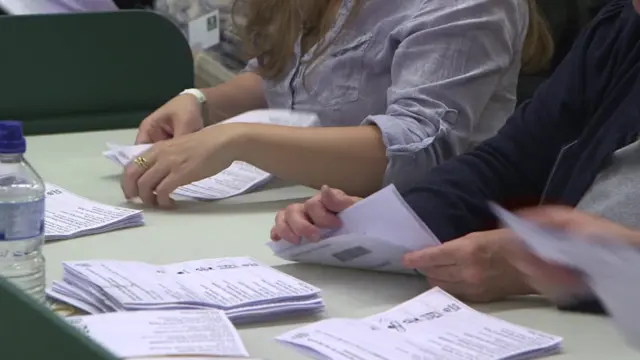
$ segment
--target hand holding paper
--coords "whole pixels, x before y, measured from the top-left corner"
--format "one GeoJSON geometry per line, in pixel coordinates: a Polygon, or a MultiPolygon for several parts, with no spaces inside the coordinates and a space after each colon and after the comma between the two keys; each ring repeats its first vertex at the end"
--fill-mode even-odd
{"type": "MultiPolygon", "coordinates": [[[[140,196],[146,203],[154,203],[158,201],[169,207],[172,203],[168,194],[199,200],[219,200],[248,192],[268,182],[272,178],[270,174],[244,162],[233,161],[236,157],[233,153],[236,148],[230,144],[239,134],[237,126],[242,123],[265,124],[306,127],[317,125],[318,119],[316,115],[308,113],[283,110],[259,110],[245,113],[202,130],[163,142],[130,146],[108,144],[109,150],[103,153],[106,157],[126,167],[123,185],[126,194],[129,198],[140,196]],[[152,172],[130,163],[138,156],[143,156],[149,167],[157,167],[152,172]]],[[[247,144],[236,144],[241,147],[247,144]]]]}
{"type": "Polygon", "coordinates": [[[298,245],[303,238],[313,241],[317,241],[321,238],[323,230],[340,228],[342,224],[337,214],[352,206],[363,198],[354,197],[346,195],[343,191],[323,186],[318,194],[303,203],[292,204],[277,213],[276,218],[276,223],[271,231],[271,239],[275,241],[283,240],[298,245]]]}
{"type": "Polygon", "coordinates": [[[512,259],[522,272],[527,275],[531,283],[544,293],[565,302],[567,295],[572,295],[578,289],[582,298],[588,295],[580,285],[587,285],[589,290],[602,302],[617,326],[631,344],[640,348],[640,316],[637,310],[637,304],[640,299],[640,291],[635,284],[640,273],[640,250],[638,246],[639,233],[603,219],[565,208],[543,207],[525,212],[528,218],[521,218],[496,205],[492,205],[493,210],[505,225],[515,233],[522,242],[523,246],[512,246],[512,259]]]}
{"type": "Polygon", "coordinates": [[[390,185],[382,190],[354,204],[337,215],[341,223],[340,228],[324,232],[321,236],[320,241],[314,242],[305,239],[298,245],[281,240],[267,244],[276,255],[286,260],[327,265],[390,272],[412,273],[413,271],[404,267],[401,258],[408,252],[440,244],[428,228],[417,217],[404,201],[394,186],[390,185]]]}

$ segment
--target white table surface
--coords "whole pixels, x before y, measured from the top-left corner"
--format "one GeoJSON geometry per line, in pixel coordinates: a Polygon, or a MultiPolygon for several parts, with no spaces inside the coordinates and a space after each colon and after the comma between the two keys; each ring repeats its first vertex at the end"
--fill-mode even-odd
{"type": "MultiPolygon", "coordinates": [[[[45,248],[48,281],[59,279],[61,275],[61,261],[70,260],[107,259],[136,260],[159,264],[206,258],[237,256],[251,256],[321,288],[328,307],[323,317],[363,317],[385,310],[416,295],[425,290],[425,284],[417,277],[376,273],[287,263],[275,257],[264,244],[268,241],[270,228],[276,211],[294,200],[310,196],[314,191],[300,186],[294,186],[265,190],[239,197],[213,203],[192,203],[173,211],[144,210],[146,226],[142,227],[47,244],[45,248]]],[[[118,179],[121,169],[101,155],[107,141],[125,144],[132,142],[136,133],[132,130],[29,137],[27,155],[28,159],[45,180],[88,198],[109,204],[127,206],[121,193],[118,179]]],[[[640,354],[625,344],[606,317],[562,313],[541,301],[532,299],[528,301],[500,303],[475,307],[505,320],[561,336],[565,339],[564,353],[552,358],[557,359],[638,359],[640,354]]],[[[240,333],[251,355],[262,359],[281,360],[305,359],[295,352],[275,343],[272,339],[283,332],[319,319],[315,318],[297,318],[292,320],[239,327],[240,333]]]]}

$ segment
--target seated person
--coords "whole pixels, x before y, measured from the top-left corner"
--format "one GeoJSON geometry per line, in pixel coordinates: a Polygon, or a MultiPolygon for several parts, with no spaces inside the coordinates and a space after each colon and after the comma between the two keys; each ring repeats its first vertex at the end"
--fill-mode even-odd
{"type": "Polygon", "coordinates": [[[326,183],[358,195],[368,195],[389,182],[405,190],[425,178],[427,172],[416,172],[415,168],[428,169],[466,151],[481,141],[495,134],[515,107],[517,78],[523,64],[524,70],[533,70],[545,64],[551,53],[551,38],[532,0],[470,0],[453,3],[447,0],[312,0],[252,0],[234,4],[233,13],[247,16],[237,22],[249,55],[254,57],[246,71],[223,85],[177,96],[148,117],[140,125],[136,143],[155,143],[152,147],[125,170],[121,185],[127,198],[139,198],[145,203],[162,207],[173,205],[169,195],[179,186],[214,175],[236,161],[245,161],[283,179],[317,188],[326,183]],[[222,124],[206,127],[242,113],[260,108],[284,108],[317,113],[322,127],[305,128],[259,124],[222,124]],[[208,116],[202,117],[203,107],[208,116]]]}
{"type": "MultiPolygon", "coordinates": [[[[496,220],[487,206],[489,200],[510,208],[517,208],[548,204],[557,204],[574,207],[608,218],[627,226],[640,227],[640,209],[637,205],[640,193],[640,143],[638,137],[640,130],[640,19],[640,0],[612,0],[599,14],[576,42],[572,50],[552,76],[536,93],[532,100],[520,106],[499,133],[469,152],[430,170],[426,181],[404,194],[406,201],[444,244],[405,255],[405,266],[418,270],[426,276],[429,283],[468,300],[487,301],[536,292],[519,271],[511,265],[506,249],[514,236],[507,229],[497,229],[496,220]]],[[[294,204],[279,213],[271,235],[274,240],[298,241],[300,237],[318,239],[318,227],[337,227],[340,223],[334,215],[358,200],[341,191],[324,187],[320,194],[303,204],[294,204]]],[[[578,302],[569,308],[580,309],[584,305],[578,302]]]]}

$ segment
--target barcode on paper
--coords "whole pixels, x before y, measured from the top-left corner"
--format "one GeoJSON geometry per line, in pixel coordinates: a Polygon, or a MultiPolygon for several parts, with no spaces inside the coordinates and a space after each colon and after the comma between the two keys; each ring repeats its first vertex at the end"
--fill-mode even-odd
{"type": "Polygon", "coordinates": [[[361,246],[358,246],[351,248],[332,254],[333,257],[342,262],[346,262],[351,261],[357,258],[370,254],[371,252],[370,250],[361,246]]]}

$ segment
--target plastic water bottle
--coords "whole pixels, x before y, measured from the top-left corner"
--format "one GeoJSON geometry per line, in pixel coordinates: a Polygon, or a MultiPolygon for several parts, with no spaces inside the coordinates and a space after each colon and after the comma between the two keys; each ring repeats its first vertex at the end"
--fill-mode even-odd
{"type": "Polygon", "coordinates": [[[21,121],[0,121],[0,275],[6,278],[18,287],[35,298],[38,302],[45,302],[45,261],[42,253],[44,242],[45,186],[41,178],[23,156],[26,150],[26,142],[23,134],[21,121]]]}

